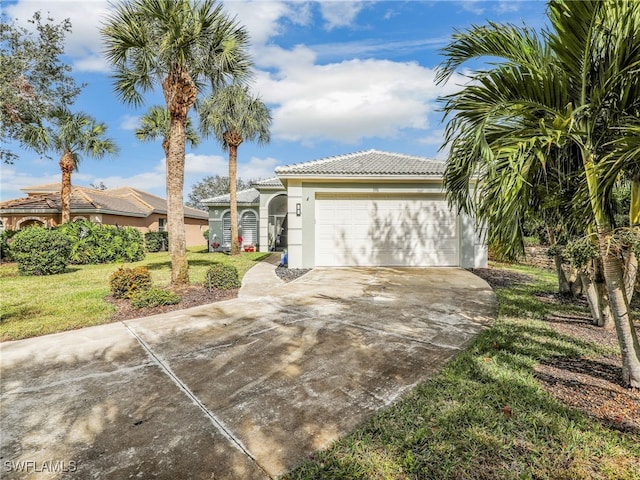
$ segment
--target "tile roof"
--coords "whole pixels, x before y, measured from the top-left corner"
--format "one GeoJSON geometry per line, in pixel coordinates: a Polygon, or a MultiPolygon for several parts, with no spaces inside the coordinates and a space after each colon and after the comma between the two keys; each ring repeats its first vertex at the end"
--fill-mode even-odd
{"type": "MultiPolygon", "coordinates": [[[[85,187],[73,186],[71,194],[71,212],[85,211],[92,210],[117,214],[126,216],[145,217],[153,213],[166,213],[167,209],[166,200],[146,192],[129,187],[104,190],[98,190],[85,187]]],[[[0,203],[0,210],[8,209],[27,213],[32,210],[52,210],[57,211],[61,210],[60,184],[51,184],[45,186],[27,187],[21,190],[30,193],[29,197],[9,200],[0,203]],[[46,193],[34,193],[38,191],[46,191],[46,193]]],[[[207,219],[209,213],[184,206],[184,217],[207,219]]]]}
{"type": "Polygon", "coordinates": [[[416,175],[441,176],[446,168],[444,162],[428,158],[381,151],[373,150],[362,151],[344,155],[329,157],[308,162],[276,167],[276,175],[316,175],[339,176],[373,176],[396,175],[416,175]]]}
{"type": "MultiPolygon", "coordinates": [[[[236,195],[238,205],[256,204],[256,205],[260,203],[260,193],[254,188],[238,191],[236,195]]],[[[208,206],[210,205],[219,204],[228,205],[230,202],[230,194],[225,194],[214,197],[207,199],[202,200],[201,203],[208,206]]]]}
{"type": "Polygon", "coordinates": [[[262,188],[280,188],[285,189],[282,183],[278,177],[271,177],[271,178],[255,181],[251,185],[259,189],[262,188]]]}

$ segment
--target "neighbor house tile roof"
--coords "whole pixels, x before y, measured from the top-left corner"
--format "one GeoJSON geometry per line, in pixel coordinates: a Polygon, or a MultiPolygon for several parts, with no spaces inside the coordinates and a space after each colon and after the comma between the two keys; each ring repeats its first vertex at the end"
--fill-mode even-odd
{"type": "MultiPolygon", "coordinates": [[[[72,213],[107,213],[126,216],[145,217],[153,213],[165,214],[167,210],[166,200],[146,192],[129,187],[104,190],[98,190],[84,187],[72,186],[70,209],[72,213]]],[[[28,197],[0,202],[0,210],[7,210],[17,213],[44,212],[42,211],[59,212],[61,208],[60,184],[50,184],[33,187],[26,187],[21,190],[29,193],[28,197]]],[[[209,213],[184,206],[184,216],[190,218],[207,219],[209,213]]]]}
{"type": "Polygon", "coordinates": [[[440,161],[428,158],[381,151],[373,150],[363,151],[344,155],[329,157],[313,161],[283,166],[276,168],[276,174],[280,176],[298,175],[349,176],[365,176],[412,175],[441,176],[445,169],[445,163],[440,161]]]}
{"type": "MultiPolygon", "coordinates": [[[[260,193],[254,188],[238,191],[236,195],[238,205],[259,205],[260,201],[260,193]]],[[[230,194],[225,194],[202,200],[201,203],[207,206],[225,205],[229,205],[230,201],[230,194]]]]}
{"type": "Polygon", "coordinates": [[[272,177],[267,179],[255,181],[251,185],[259,189],[262,188],[269,189],[273,188],[284,189],[284,187],[282,183],[278,177],[272,177]]]}

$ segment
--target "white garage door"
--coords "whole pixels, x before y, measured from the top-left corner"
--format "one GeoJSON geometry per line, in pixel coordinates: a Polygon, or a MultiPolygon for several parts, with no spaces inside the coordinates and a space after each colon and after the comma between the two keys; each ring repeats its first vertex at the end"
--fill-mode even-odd
{"type": "Polygon", "coordinates": [[[315,249],[315,265],[320,266],[458,266],[459,262],[457,216],[450,211],[446,201],[441,197],[378,195],[318,195],[316,202],[315,249]]]}

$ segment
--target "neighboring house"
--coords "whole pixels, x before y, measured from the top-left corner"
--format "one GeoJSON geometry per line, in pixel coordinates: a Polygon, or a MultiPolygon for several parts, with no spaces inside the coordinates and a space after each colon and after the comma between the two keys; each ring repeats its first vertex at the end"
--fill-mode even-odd
{"type": "MultiPolygon", "coordinates": [[[[451,210],[444,195],[443,184],[444,163],[427,158],[370,150],[275,168],[276,177],[255,183],[252,188],[238,193],[239,225],[244,244],[253,243],[256,235],[260,251],[288,250],[289,268],[309,268],[317,266],[436,266],[485,267],[487,263],[487,248],[473,218],[451,210]],[[253,223],[257,215],[257,226],[253,223]]],[[[202,201],[209,209],[210,235],[210,244],[214,242],[225,248],[230,240],[229,195],[202,201]]]]}
{"type": "MultiPolygon", "coordinates": [[[[83,219],[107,225],[130,226],[137,228],[144,233],[151,231],[165,231],[167,226],[167,204],[165,199],[131,187],[125,187],[103,190],[73,186],[71,197],[71,221],[83,219]]],[[[61,217],[61,206],[60,183],[28,187],[21,189],[29,196],[22,198],[0,202],[0,227],[4,229],[18,229],[34,224],[50,227],[59,225],[61,217]]],[[[208,213],[185,206],[184,215],[187,246],[196,246],[205,244],[203,233],[208,227],[208,213]]]]}

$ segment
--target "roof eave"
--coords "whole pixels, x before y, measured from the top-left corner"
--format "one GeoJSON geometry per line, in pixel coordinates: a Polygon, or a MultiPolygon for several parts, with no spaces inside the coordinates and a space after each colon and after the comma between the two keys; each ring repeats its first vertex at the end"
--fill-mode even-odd
{"type": "Polygon", "coordinates": [[[295,179],[303,180],[350,181],[356,180],[361,181],[369,181],[373,180],[378,181],[414,181],[418,180],[425,181],[437,181],[441,182],[443,179],[443,175],[439,174],[401,174],[397,175],[389,174],[369,174],[365,175],[359,174],[317,174],[295,173],[278,173],[280,179],[288,180],[295,179]]]}

